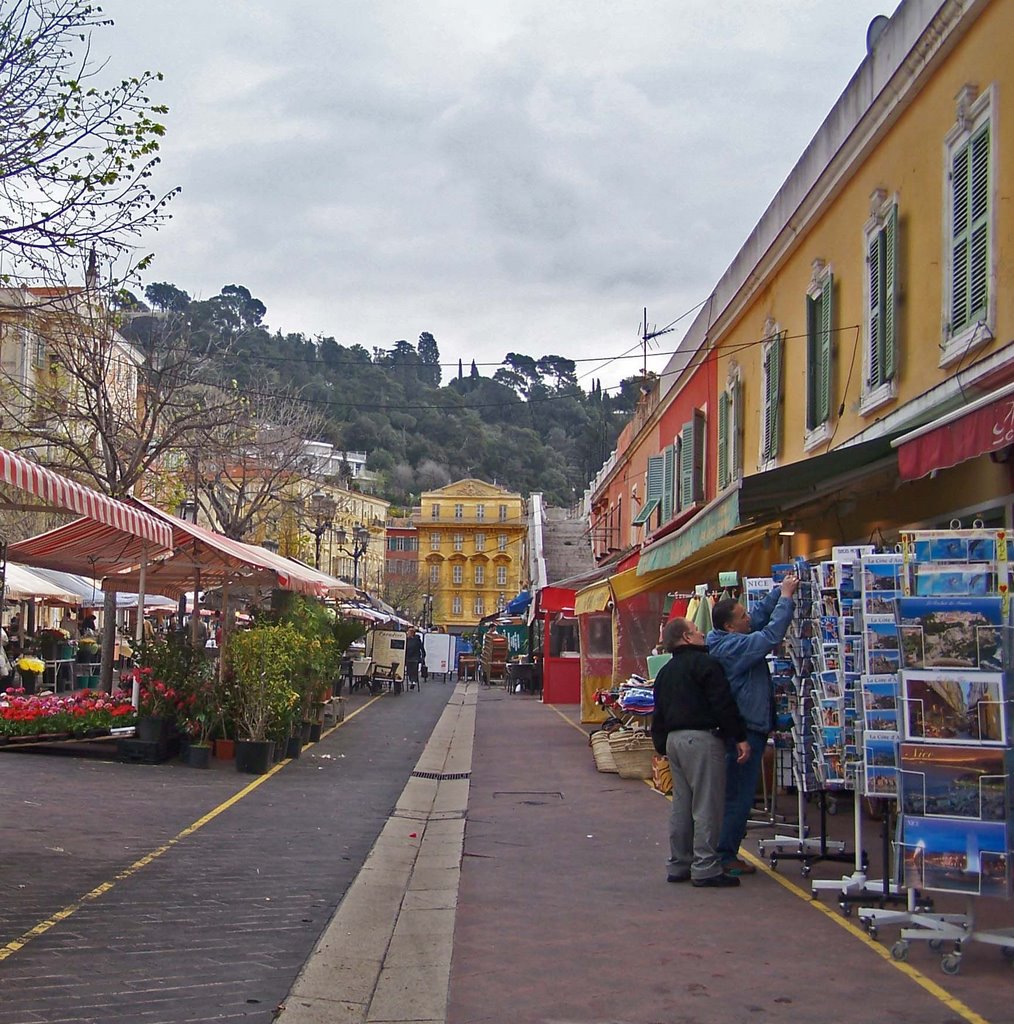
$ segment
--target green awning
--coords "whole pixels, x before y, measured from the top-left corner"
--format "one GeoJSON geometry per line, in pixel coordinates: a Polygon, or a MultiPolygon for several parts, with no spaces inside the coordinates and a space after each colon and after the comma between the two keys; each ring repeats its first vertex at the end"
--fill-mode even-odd
{"type": "Polygon", "coordinates": [[[632,525],[636,526],[640,526],[644,524],[658,507],[660,503],[659,498],[651,498],[646,503],[632,520],[632,525]]]}
{"type": "Polygon", "coordinates": [[[678,565],[702,548],[724,536],[740,525],[739,512],[739,486],[727,493],[720,496],[674,534],[642,550],[637,567],[637,576],[678,565]]]}

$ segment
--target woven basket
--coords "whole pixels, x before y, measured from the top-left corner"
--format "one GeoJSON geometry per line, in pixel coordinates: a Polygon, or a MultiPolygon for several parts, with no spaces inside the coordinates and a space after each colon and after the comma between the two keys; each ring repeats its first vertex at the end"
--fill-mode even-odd
{"type": "Polygon", "coordinates": [[[608,733],[601,731],[597,731],[590,737],[590,742],[596,767],[599,772],[617,773],[618,769],[614,760],[608,733]]]}
{"type": "Polygon", "coordinates": [[[655,752],[651,738],[645,733],[635,733],[625,730],[618,730],[609,737],[610,749],[620,777],[631,779],[651,779],[653,774],[653,759],[655,752]]]}

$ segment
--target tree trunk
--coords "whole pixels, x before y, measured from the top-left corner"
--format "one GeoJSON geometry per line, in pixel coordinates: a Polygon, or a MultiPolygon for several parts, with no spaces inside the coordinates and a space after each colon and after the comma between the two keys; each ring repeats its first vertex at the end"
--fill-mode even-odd
{"type": "Polygon", "coordinates": [[[116,639],[116,593],[107,590],[104,594],[100,673],[100,689],[105,692],[112,693],[113,667],[113,658],[116,639]]]}

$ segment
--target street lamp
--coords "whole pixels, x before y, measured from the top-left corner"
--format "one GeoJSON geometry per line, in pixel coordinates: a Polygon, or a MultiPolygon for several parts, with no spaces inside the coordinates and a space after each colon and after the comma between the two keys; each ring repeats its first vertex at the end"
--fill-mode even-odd
{"type": "Polygon", "coordinates": [[[430,592],[424,595],[423,601],[422,628],[431,628],[433,624],[433,596],[430,592]]]}
{"type": "Polygon", "coordinates": [[[344,527],[340,527],[336,532],[337,545],[339,549],[353,559],[353,585],[358,587],[358,563],[365,553],[370,541],[370,532],[363,524],[359,524],[352,528],[351,537],[344,527]],[[351,542],[351,549],[345,546],[347,542],[351,542]]]}
{"type": "Polygon", "coordinates": [[[313,518],[312,525],[307,524],[307,528],[315,540],[315,568],[320,569],[321,542],[324,534],[332,528],[337,507],[335,500],[329,495],[322,491],[316,491],[309,497],[308,510],[313,518]]]}

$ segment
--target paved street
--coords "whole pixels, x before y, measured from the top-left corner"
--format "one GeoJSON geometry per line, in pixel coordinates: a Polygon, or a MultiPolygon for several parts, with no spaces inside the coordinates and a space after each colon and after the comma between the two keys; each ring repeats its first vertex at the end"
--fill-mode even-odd
{"type": "Polygon", "coordinates": [[[349,700],[350,720],[249,792],[243,790],[256,780],[223,763],[204,773],[178,763],[146,767],[66,757],[6,754],[0,757],[0,894],[0,943],[26,942],[23,948],[0,948],[0,1024],[124,1021],[132,1024],[216,1020],[269,1022],[384,825],[454,687],[432,682],[419,693],[349,700]],[[179,834],[237,794],[240,799],[187,836],[179,834]],[[70,909],[70,915],[26,941],[26,934],[70,909]],[[117,880],[145,855],[164,849],[155,859],[117,880]],[[93,900],[81,898],[110,882],[113,886],[93,900]]]}
{"type": "MultiPolygon", "coordinates": [[[[863,1023],[882,1019],[915,1024],[1006,1024],[1012,971],[996,948],[970,943],[960,976],[947,978],[939,970],[940,954],[916,942],[906,965],[887,954],[897,930],[886,926],[878,944],[840,915],[831,895],[816,904],[791,861],[776,875],[763,866],[736,891],[700,890],[664,882],[666,800],[643,783],[597,773],[574,709],[555,709],[499,688],[430,684],[421,694],[353,699],[347,723],[272,775],[256,781],[221,765],[205,773],[174,764],[151,768],[56,757],[3,755],[3,879],[0,1024],[148,1024],[232,1020],[286,1024],[481,1024],[739,1024],[746,1021],[863,1023]]],[[[995,926],[1011,921],[1011,904],[983,900],[983,920],[995,926]]],[[[841,877],[841,864],[816,865],[813,877],[841,877]]],[[[831,822],[836,835],[850,834],[845,808],[831,822]]]]}

